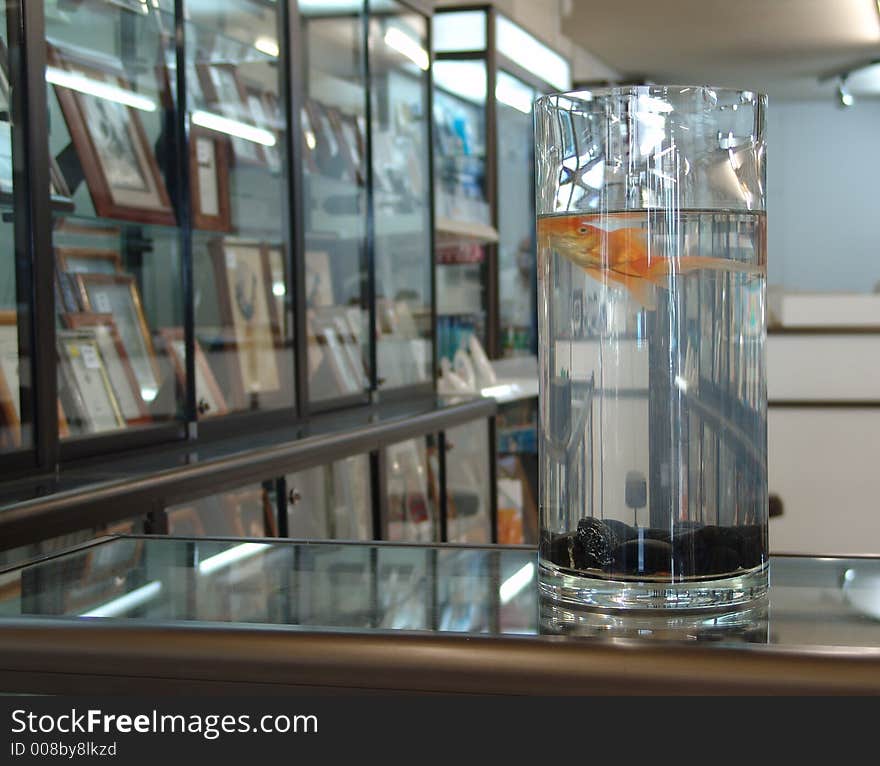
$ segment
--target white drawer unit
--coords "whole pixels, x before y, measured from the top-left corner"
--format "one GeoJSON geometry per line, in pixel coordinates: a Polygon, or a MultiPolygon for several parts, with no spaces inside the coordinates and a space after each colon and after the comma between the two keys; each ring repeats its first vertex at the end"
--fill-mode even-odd
{"type": "Polygon", "coordinates": [[[815,555],[880,553],[880,408],[844,407],[770,407],[768,421],[769,463],[769,490],[783,501],[783,514],[770,520],[770,548],[772,553],[798,553],[815,555]]]}
{"type": "Polygon", "coordinates": [[[768,334],[767,353],[768,397],[770,404],[781,401],[816,402],[842,401],[847,402],[880,402],[880,333],[851,333],[829,334],[824,333],[768,334]]]}

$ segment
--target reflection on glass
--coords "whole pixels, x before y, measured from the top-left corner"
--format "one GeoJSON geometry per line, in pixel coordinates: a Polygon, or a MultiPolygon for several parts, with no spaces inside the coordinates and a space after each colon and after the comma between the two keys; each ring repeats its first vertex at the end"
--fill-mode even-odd
{"type": "Polygon", "coordinates": [[[305,76],[306,98],[298,126],[304,159],[305,277],[310,400],[318,401],[365,394],[369,386],[369,340],[366,289],[366,84],[363,63],[363,3],[311,2],[300,5],[302,36],[306,42],[307,58],[305,76]]]}
{"type": "Polygon", "coordinates": [[[264,486],[254,484],[167,508],[168,534],[177,537],[277,537],[277,522],[272,498],[264,486]]]}
{"type": "Polygon", "coordinates": [[[385,449],[388,513],[386,539],[429,542],[439,540],[439,520],[437,510],[439,506],[439,464],[434,436],[423,439],[412,439],[392,445],[385,449]]]}
{"type": "Polygon", "coordinates": [[[490,459],[488,425],[487,421],[481,420],[446,430],[446,450],[447,534],[449,542],[470,543],[491,543],[490,492],[490,459]]]}
{"type": "Polygon", "coordinates": [[[54,219],[55,282],[58,334],[59,433],[63,437],[103,433],[181,418],[185,379],[176,371],[161,340],[162,327],[182,324],[181,262],[175,205],[175,141],[172,118],[175,97],[165,62],[173,57],[173,18],[169,4],[77,3],[63,6],[46,0],[47,67],[45,72],[49,113],[50,176],[54,219]]]}
{"type": "Polygon", "coordinates": [[[500,342],[504,356],[533,355],[537,353],[536,311],[537,301],[537,280],[534,229],[533,179],[534,173],[532,102],[537,94],[525,84],[503,71],[499,71],[496,86],[498,137],[498,225],[499,237],[498,254],[500,322],[500,342]]]}
{"type": "Polygon", "coordinates": [[[380,387],[391,388],[430,382],[432,369],[431,328],[431,241],[429,199],[427,96],[428,45],[425,19],[394,2],[373,2],[370,23],[371,84],[370,95],[375,227],[377,364],[380,387]]]}
{"type": "Polygon", "coordinates": [[[293,407],[292,304],[288,293],[287,238],[283,205],[288,187],[284,162],[287,137],[283,117],[278,19],[276,6],[255,0],[234,0],[221,14],[214,4],[188,4],[186,75],[191,132],[189,165],[191,174],[193,218],[197,354],[203,355],[206,365],[199,364],[203,394],[196,390],[201,418],[228,412],[293,407]],[[224,401],[211,403],[208,392],[221,390],[224,401]]]}
{"type": "Polygon", "coordinates": [[[330,464],[301,471],[286,477],[288,493],[288,533],[291,538],[308,539],[366,540],[372,538],[372,516],[371,487],[368,455],[359,455],[340,460],[330,464]]]}

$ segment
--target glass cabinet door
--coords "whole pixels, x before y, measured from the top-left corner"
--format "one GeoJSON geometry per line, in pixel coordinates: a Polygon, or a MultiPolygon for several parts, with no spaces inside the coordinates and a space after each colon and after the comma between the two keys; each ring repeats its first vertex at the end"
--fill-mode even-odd
{"type": "Polygon", "coordinates": [[[430,209],[428,83],[429,60],[426,19],[397,2],[374,0],[368,3],[370,12],[369,32],[370,106],[374,203],[374,233],[376,284],[377,375],[380,388],[392,388],[432,382],[431,234],[430,209]]]}
{"type": "Polygon", "coordinates": [[[313,402],[352,397],[365,397],[370,385],[366,239],[367,235],[366,78],[364,43],[364,2],[331,0],[309,0],[300,4],[303,47],[305,99],[298,119],[304,162],[305,279],[309,398],[313,402]]]}
{"type": "Polygon", "coordinates": [[[0,453],[30,447],[33,443],[31,426],[33,418],[26,400],[31,397],[30,360],[24,348],[20,348],[19,337],[29,329],[28,303],[18,299],[26,285],[19,284],[17,270],[14,222],[13,169],[13,120],[9,74],[10,68],[6,7],[5,3],[0,6],[0,453]],[[25,392],[25,407],[21,398],[25,392]]]}
{"type": "MultiPolygon", "coordinates": [[[[468,60],[435,60],[433,64],[433,99],[435,218],[437,234],[437,264],[436,271],[438,356],[452,362],[456,351],[461,348],[467,350],[471,335],[475,335],[483,347],[487,346],[486,325],[487,245],[477,237],[486,235],[491,223],[491,214],[487,198],[486,113],[487,72],[485,59],[468,60]]],[[[484,19],[484,14],[469,12],[468,16],[484,19]]]]}
{"type": "Polygon", "coordinates": [[[289,264],[287,142],[281,62],[285,35],[281,34],[277,4],[256,0],[232,0],[222,3],[186,0],[186,52],[187,113],[190,133],[190,158],[196,333],[196,395],[200,417],[207,418],[235,411],[289,408],[294,407],[293,311],[288,274],[289,264]]]}
{"type": "Polygon", "coordinates": [[[447,541],[457,543],[490,543],[492,538],[491,522],[490,449],[488,421],[479,420],[449,429],[445,432],[446,458],[447,541]]]}
{"type": "Polygon", "coordinates": [[[176,184],[175,94],[170,87],[166,63],[173,52],[173,1],[165,0],[149,3],[45,0],[49,144],[53,207],[60,438],[104,433],[182,418],[183,385],[163,338],[163,330],[181,326],[183,319],[182,266],[176,184]]]}
{"type": "Polygon", "coordinates": [[[440,495],[439,478],[439,463],[436,437],[430,436],[403,441],[389,446],[385,450],[387,509],[387,527],[383,539],[394,541],[430,542],[439,540],[439,499],[440,495]]]}
{"type": "Polygon", "coordinates": [[[300,471],[286,476],[288,536],[295,539],[367,540],[372,538],[372,495],[369,456],[359,455],[339,460],[329,464],[300,471]]]}
{"type": "Polygon", "coordinates": [[[498,155],[498,228],[499,234],[498,257],[500,344],[503,356],[533,355],[537,353],[537,278],[534,227],[534,175],[532,103],[537,94],[530,86],[503,71],[498,71],[496,84],[498,155]]]}

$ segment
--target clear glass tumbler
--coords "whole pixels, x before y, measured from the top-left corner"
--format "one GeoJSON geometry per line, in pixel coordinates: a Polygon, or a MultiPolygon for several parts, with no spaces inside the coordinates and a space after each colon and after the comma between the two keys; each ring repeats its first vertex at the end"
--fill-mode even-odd
{"type": "Polygon", "coordinates": [[[540,393],[540,587],[543,597],[586,607],[700,609],[744,605],[764,595],[767,588],[766,329],[765,96],[756,93],[703,87],[649,85],[552,95],[537,99],[535,112],[540,393]]]}

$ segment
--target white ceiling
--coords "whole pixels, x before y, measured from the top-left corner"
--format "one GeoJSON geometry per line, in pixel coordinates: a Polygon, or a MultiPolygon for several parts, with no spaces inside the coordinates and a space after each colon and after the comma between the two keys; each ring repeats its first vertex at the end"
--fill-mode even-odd
{"type": "Polygon", "coordinates": [[[562,0],[562,32],[628,78],[646,78],[658,82],[721,85],[768,92],[773,98],[819,98],[835,94],[836,82],[818,83],[819,77],[880,56],[880,13],[877,0],[562,0]]]}

